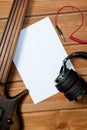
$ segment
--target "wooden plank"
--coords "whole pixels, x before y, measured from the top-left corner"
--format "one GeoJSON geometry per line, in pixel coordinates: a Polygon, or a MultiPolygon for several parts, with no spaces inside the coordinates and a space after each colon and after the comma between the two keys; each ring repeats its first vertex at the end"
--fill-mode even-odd
{"type": "MultiPolygon", "coordinates": [[[[65,0],[60,1],[60,0],[55,1],[49,0],[30,0],[30,6],[27,13],[27,16],[32,15],[30,16],[34,15],[32,16],[37,15],[50,14],[55,13],[57,9],[63,6],[68,5],[76,6],[82,10],[86,10],[87,8],[87,1],[85,0],[79,0],[81,1],[77,0],[76,1],[70,0],[66,0],[66,3],[65,0]]],[[[7,18],[8,16],[9,10],[11,6],[13,0],[2,0],[4,1],[0,0],[0,18],[7,18]]]]}
{"type": "Polygon", "coordinates": [[[9,14],[12,4],[13,0],[0,0],[0,19],[5,18],[7,18],[9,14]]]}
{"type": "Polygon", "coordinates": [[[87,130],[87,117],[86,112],[87,114],[87,109],[80,109],[76,110],[71,110],[55,111],[50,111],[35,113],[23,113],[22,115],[24,119],[24,126],[25,130],[30,130],[28,129],[33,130],[87,130]]]}
{"type": "Polygon", "coordinates": [[[60,1],[61,0],[54,1],[50,0],[52,1],[48,0],[34,0],[36,1],[33,0],[31,1],[30,2],[30,9],[29,9],[31,17],[33,15],[51,14],[56,12],[55,11],[63,6],[69,5],[76,6],[82,10],[86,10],[87,8],[86,9],[87,3],[87,1],[85,0],[81,0],[79,3],[79,0],[74,1],[72,0],[66,0],[66,3],[64,0],[60,1]],[[85,6],[84,4],[85,2],[85,6]]]}

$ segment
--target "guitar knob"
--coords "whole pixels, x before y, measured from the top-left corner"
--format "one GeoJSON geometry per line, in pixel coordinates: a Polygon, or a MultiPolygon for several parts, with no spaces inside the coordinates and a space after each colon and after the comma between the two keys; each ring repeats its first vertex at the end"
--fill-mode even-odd
{"type": "Polygon", "coordinates": [[[12,119],[7,119],[7,123],[10,124],[14,123],[13,122],[12,119]]]}

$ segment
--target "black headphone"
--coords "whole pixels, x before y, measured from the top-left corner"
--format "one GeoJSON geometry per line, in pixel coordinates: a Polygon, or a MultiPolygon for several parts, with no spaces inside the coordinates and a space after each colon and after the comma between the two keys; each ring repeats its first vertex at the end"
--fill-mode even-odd
{"type": "Polygon", "coordinates": [[[70,59],[74,57],[79,57],[87,59],[87,52],[75,52],[73,53],[68,56],[63,60],[63,64],[60,70],[59,76],[56,78],[55,82],[57,83],[56,86],[56,87],[59,91],[64,93],[65,97],[69,99],[70,101],[74,100],[77,101],[81,99],[82,99],[82,98],[87,92],[87,82],[78,75],[73,69],[68,69],[70,68],[66,67],[66,62],[70,59]]]}

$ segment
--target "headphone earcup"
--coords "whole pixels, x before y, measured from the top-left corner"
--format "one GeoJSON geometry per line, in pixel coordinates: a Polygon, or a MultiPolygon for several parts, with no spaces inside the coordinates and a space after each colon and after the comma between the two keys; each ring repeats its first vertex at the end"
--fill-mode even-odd
{"type": "Polygon", "coordinates": [[[70,87],[75,81],[77,78],[78,77],[76,72],[71,69],[72,70],[69,70],[65,73],[62,81],[59,82],[55,81],[59,84],[56,85],[57,89],[61,92],[67,91],[70,87]]]}
{"type": "Polygon", "coordinates": [[[64,75],[63,79],[60,81],[56,80],[57,85],[56,86],[56,87],[59,91],[64,93],[64,94],[70,101],[75,100],[76,100],[78,96],[82,94],[83,96],[84,92],[84,91],[87,85],[85,81],[81,78],[79,76],[75,71],[71,69],[72,70],[68,70],[64,75]]]}
{"type": "Polygon", "coordinates": [[[78,79],[72,84],[70,89],[68,91],[64,92],[65,97],[67,97],[70,101],[74,100],[78,100],[78,98],[81,98],[85,93],[84,94],[87,84],[86,83],[82,78],[78,77],[78,79]]]}

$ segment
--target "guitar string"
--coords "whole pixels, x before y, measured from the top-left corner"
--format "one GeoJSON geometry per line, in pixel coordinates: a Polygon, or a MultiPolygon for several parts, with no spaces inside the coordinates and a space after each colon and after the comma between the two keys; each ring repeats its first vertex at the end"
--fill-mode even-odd
{"type": "MultiPolygon", "coordinates": [[[[2,61],[1,66],[2,70],[1,68],[2,73],[1,78],[2,79],[4,72],[5,67],[6,65],[4,64],[7,64],[6,59],[6,55],[8,58],[7,54],[8,56],[7,52],[8,54],[8,48],[10,45],[10,39],[13,34],[13,32],[16,21],[18,13],[21,3],[21,0],[20,1],[18,0],[17,0],[16,7],[13,14],[13,19],[11,19],[11,22],[9,30],[10,30],[9,33],[9,37],[7,37],[8,39],[9,40],[5,39],[5,45],[7,41],[7,46],[5,50],[6,53],[4,53],[3,60],[2,59],[3,63],[2,61]],[[16,11],[17,13],[15,13],[16,11]],[[15,15],[15,16],[14,17],[14,15],[15,15]]],[[[3,47],[3,49],[4,49],[4,48],[3,47]]]]}
{"type": "MultiPolygon", "coordinates": [[[[17,12],[18,12],[21,3],[21,0],[19,1],[18,0],[16,1],[16,4],[15,4],[16,6],[13,7],[16,7],[16,8],[14,8],[14,9],[12,13],[13,16],[12,17],[12,18],[9,26],[11,26],[9,28],[10,31],[7,32],[9,33],[9,37],[6,37],[4,42],[3,50],[4,50],[5,43],[7,45],[5,49],[5,51],[2,58],[2,62],[0,63],[0,70],[1,70],[1,78],[3,74],[3,71],[4,71],[5,67],[2,66],[4,65],[4,61],[5,61],[5,56],[7,54],[7,49],[8,49],[10,43],[9,41],[10,41],[10,38],[12,34],[12,32],[14,28],[15,22],[16,22],[16,18],[17,18],[17,13],[16,13],[15,17],[14,17],[15,12],[17,8],[17,12]],[[8,38],[7,40],[6,38],[8,38]],[[14,21],[12,22],[12,21],[14,21]],[[14,20],[13,19],[14,19],[14,20]],[[7,42],[7,43],[6,42],[7,42]]],[[[14,0],[15,1],[15,0],[14,0]]]]}
{"type": "Polygon", "coordinates": [[[5,41],[7,37],[7,33],[8,34],[11,22],[11,21],[13,18],[16,6],[17,6],[17,2],[19,1],[15,0],[17,1],[14,0],[13,4],[12,5],[10,13],[5,27],[1,40],[0,45],[0,58],[4,47],[5,41]]]}
{"type": "MultiPolygon", "coordinates": [[[[9,30],[8,29],[8,34],[6,34],[6,36],[4,40],[4,45],[2,49],[3,49],[2,56],[2,61],[0,61],[0,70],[1,70],[3,63],[6,51],[9,45],[9,38],[12,33],[15,21],[13,23],[12,21],[14,18],[14,14],[18,4],[18,2],[17,0],[15,6],[14,4],[14,9],[13,9],[11,18],[13,19],[10,19],[10,23],[8,28],[9,30]],[[7,41],[7,45],[6,43],[7,41]],[[12,27],[12,28],[11,29],[11,27],[12,27]],[[5,48],[5,46],[6,46],[6,47],[5,48]]],[[[16,20],[16,17],[15,18],[16,20]]]]}
{"type": "MultiPolygon", "coordinates": [[[[24,17],[24,15],[21,17],[21,15],[23,11],[25,13],[26,11],[25,10],[26,8],[25,8],[27,6],[28,0],[27,1],[27,4],[25,0],[24,1],[22,0],[22,3],[23,5],[20,6],[23,6],[23,8],[21,8],[21,10],[19,11],[21,13],[19,15],[18,21],[16,22],[16,26],[15,26],[14,34],[12,39],[14,39],[16,33],[16,30],[18,26],[19,25],[19,29],[21,27],[21,24],[23,22],[23,17],[24,17]],[[20,22],[20,25],[19,25],[19,19],[21,22],[20,22]],[[25,7],[24,7],[25,6],[25,7]],[[25,11],[25,12],[24,11],[25,11]],[[21,19],[21,20],[20,19],[21,19]]],[[[5,63],[4,68],[5,68],[8,61],[9,55],[10,54],[10,51],[12,47],[12,45],[11,44],[8,52],[8,56],[7,57],[6,63],[5,63]]],[[[3,69],[3,73],[4,73],[5,69],[3,69]]],[[[17,14],[18,15],[18,14],[17,14]]],[[[12,42],[13,43],[13,42],[12,42]]]]}
{"type": "Polygon", "coordinates": [[[14,0],[15,1],[15,3],[13,2],[12,7],[13,7],[13,11],[12,8],[11,8],[12,13],[10,12],[9,18],[7,22],[6,27],[5,28],[7,28],[5,29],[6,32],[4,32],[5,34],[3,34],[3,39],[2,39],[2,43],[1,44],[3,44],[2,47],[0,47],[1,50],[0,50],[0,52],[2,55],[0,55],[0,75],[2,75],[2,66],[4,62],[4,56],[8,47],[9,43],[6,44],[6,42],[8,42],[8,39],[7,39],[8,37],[7,37],[7,33],[8,35],[11,35],[9,34],[11,32],[9,31],[11,27],[10,26],[11,25],[11,21],[12,21],[15,11],[17,4],[18,1],[17,0],[16,1],[14,0]],[[10,16],[12,16],[10,17],[10,16]],[[10,21],[9,20],[10,20],[10,21]],[[8,22],[9,21],[9,22],[8,22]],[[4,37],[5,36],[5,37],[4,37]]]}
{"type": "MultiPolygon", "coordinates": [[[[3,43],[5,43],[6,40],[5,39],[6,39],[6,35],[7,35],[8,31],[7,31],[9,28],[10,27],[10,24],[9,23],[10,23],[10,16],[11,16],[11,14],[14,14],[12,13],[13,11],[12,9],[14,7],[14,4],[15,4],[15,0],[13,1],[11,9],[7,22],[4,29],[4,31],[2,35],[2,37],[0,42],[0,66],[1,66],[1,62],[3,62],[3,58],[1,59],[1,54],[2,54],[2,51],[4,47],[4,44],[3,43]],[[8,26],[8,29],[7,29],[7,26],[8,26]],[[9,26],[8,25],[9,25],[9,26]],[[7,32],[7,33],[6,32],[7,32]],[[1,60],[2,60],[2,61],[1,60]]],[[[0,79],[1,79],[2,72],[1,72],[1,67],[0,67],[0,79]]]]}
{"type": "Polygon", "coordinates": [[[17,14],[16,15],[15,17],[14,14],[17,7],[17,11],[18,12],[20,4],[21,4],[21,0],[18,4],[18,0],[16,3],[16,7],[15,5],[16,9],[15,7],[13,11],[15,11],[11,14],[13,14],[13,16],[11,20],[11,22],[8,33],[9,33],[8,36],[7,38],[6,36],[4,43],[3,50],[2,54],[3,52],[2,57],[3,57],[1,62],[0,65],[0,70],[2,68],[3,64],[3,63],[5,59],[6,52],[9,46],[9,37],[11,37],[12,33],[16,20],[17,14]],[[5,43],[6,44],[6,48],[5,45],[5,43]],[[13,19],[13,23],[12,21],[13,19]],[[19,6],[17,6],[17,5],[18,5],[19,6]],[[7,42],[7,45],[6,43],[7,42]]]}

